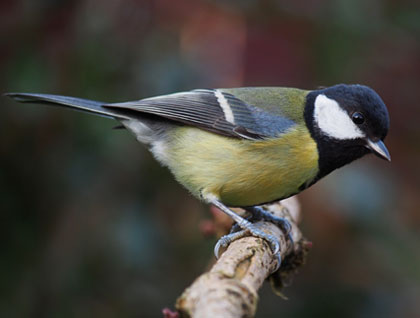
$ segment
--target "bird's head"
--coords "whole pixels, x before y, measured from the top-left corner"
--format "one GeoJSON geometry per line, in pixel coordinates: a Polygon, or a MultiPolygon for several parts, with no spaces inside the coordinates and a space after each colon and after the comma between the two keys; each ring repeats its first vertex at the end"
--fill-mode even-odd
{"type": "Polygon", "coordinates": [[[391,160],[389,153],[383,142],[389,130],[389,117],[387,109],[384,103],[377,93],[369,87],[361,85],[350,85],[341,84],[313,91],[308,94],[305,109],[305,121],[313,137],[317,143],[320,157],[319,162],[321,173],[324,175],[370,152],[386,160],[391,160]]]}

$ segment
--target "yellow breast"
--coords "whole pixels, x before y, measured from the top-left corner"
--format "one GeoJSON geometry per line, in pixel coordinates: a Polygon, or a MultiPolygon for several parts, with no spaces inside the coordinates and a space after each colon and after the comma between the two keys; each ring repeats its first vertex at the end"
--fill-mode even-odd
{"type": "Polygon", "coordinates": [[[228,206],[250,206],[260,204],[289,196],[299,191],[299,187],[306,182],[311,181],[318,172],[318,157],[317,146],[306,127],[297,125],[293,127],[289,132],[278,138],[256,141],[246,140],[224,137],[192,127],[179,127],[174,129],[166,148],[166,164],[175,176],[177,180],[199,198],[202,194],[213,194],[228,206]]]}

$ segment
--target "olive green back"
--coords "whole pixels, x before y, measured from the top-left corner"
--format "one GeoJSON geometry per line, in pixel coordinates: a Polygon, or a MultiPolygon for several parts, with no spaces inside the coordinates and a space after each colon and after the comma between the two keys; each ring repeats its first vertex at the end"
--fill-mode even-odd
{"type": "Polygon", "coordinates": [[[306,95],[311,91],[292,88],[278,87],[246,87],[242,88],[220,89],[223,91],[231,94],[249,104],[273,114],[286,117],[298,123],[302,123],[304,120],[303,115],[306,99],[306,95]]]}

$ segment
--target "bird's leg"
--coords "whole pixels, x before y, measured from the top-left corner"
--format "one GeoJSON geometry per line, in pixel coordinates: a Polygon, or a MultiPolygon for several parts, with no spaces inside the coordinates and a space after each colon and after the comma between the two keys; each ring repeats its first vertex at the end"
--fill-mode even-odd
{"type": "Polygon", "coordinates": [[[266,210],[259,206],[252,206],[254,207],[249,207],[243,208],[247,211],[252,214],[252,220],[255,221],[263,220],[269,222],[270,222],[278,226],[284,233],[291,244],[290,246],[293,251],[293,248],[294,242],[290,233],[292,229],[292,227],[289,221],[285,218],[279,217],[272,214],[266,210]]]}
{"type": "Polygon", "coordinates": [[[208,202],[213,204],[233,219],[243,230],[226,235],[221,238],[218,242],[215,247],[215,254],[217,258],[219,255],[219,251],[220,247],[225,247],[229,245],[233,241],[243,237],[250,233],[254,236],[261,238],[269,242],[273,253],[275,255],[279,258],[278,264],[280,264],[280,242],[275,236],[268,234],[264,232],[258,228],[253,224],[244,218],[240,216],[231,210],[222,203],[215,198],[207,198],[208,202]]]}
{"type": "MultiPolygon", "coordinates": [[[[225,248],[231,243],[236,240],[249,235],[249,231],[247,229],[243,229],[237,224],[239,223],[234,223],[231,228],[229,234],[223,236],[219,239],[214,248],[214,253],[217,259],[220,255],[220,248],[225,248]]],[[[251,213],[251,215],[243,218],[245,219],[252,223],[254,217],[251,213]]]]}

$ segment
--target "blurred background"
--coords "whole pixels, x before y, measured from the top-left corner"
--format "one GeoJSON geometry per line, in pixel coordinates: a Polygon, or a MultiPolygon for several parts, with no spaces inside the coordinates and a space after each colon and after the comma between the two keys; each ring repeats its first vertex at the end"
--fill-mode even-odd
{"type": "MultiPolygon", "coordinates": [[[[307,262],[285,293],[290,299],[285,301],[273,295],[267,283],[262,290],[256,317],[420,317],[420,145],[420,2],[412,0],[322,0],[300,1],[252,0],[224,1],[188,0],[125,1],[111,0],[64,1],[54,0],[3,0],[0,4],[0,88],[2,93],[10,91],[39,92],[76,96],[112,102],[122,101],[196,88],[248,86],[286,86],[312,89],[344,82],[370,85],[381,95],[390,110],[391,129],[386,142],[392,156],[391,164],[371,156],[334,173],[299,196],[303,209],[302,229],[313,245],[307,262]]],[[[190,196],[128,132],[110,129],[116,124],[111,120],[53,107],[17,104],[6,98],[0,97],[0,208],[1,212],[0,317],[160,317],[163,307],[173,307],[175,299],[209,264],[216,238],[203,236],[200,223],[210,218],[209,208],[190,196]]]]}

